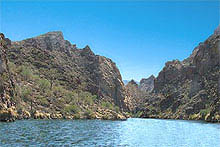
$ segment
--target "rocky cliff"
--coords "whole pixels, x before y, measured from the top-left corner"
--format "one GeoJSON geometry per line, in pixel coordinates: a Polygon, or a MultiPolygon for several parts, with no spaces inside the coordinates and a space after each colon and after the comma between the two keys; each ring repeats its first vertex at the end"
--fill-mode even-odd
{"type": "Polygon", "coordinates": [[[139,83],[139,84],[133,80],[129,81],[128,84],[127,83],[125,87],[126,91],[126,98],[125,100],[127,107],[130,112],[135,114],[136,113],[139,111],[142,111],[142,106],[144,103],[145,98],[151,93],[154,87],[154,82],[155,78],[152,74],[150,77],[145,79],[143,77],[139,83]]]}
{"type": "Polygon", "coordinates": [[[5,39],[3,34],[0,34],[0,73],[0,121],[12,121],[16,119],[17,114],[15,111],[15,104],[11,98],[14,96],[14,85],[11,73],[9,70],[7,54],[7,51],[4,49],[9,49],[6,47],[10,45],[11,41],[7,38],[6,37],[5,39]]]}
{"type": "Polygon", "coordinates": [[[127,109],[127,108],[124,102],[125,96],[125,90],[120,73],[116,65],[112,60],[102,56],[96,55],[92,52],[89,45],[82,49],[77,48],[75,45],[64,39],[62,32],[50,32],[36,37],[14,42],[8,50],[8,54],[10,69],[16,80],[16,95],[14,99],[16,100],[16,108],[21,117],[25,113],[34,113],[31,115],[35,116],[35,114],[39,117],[57,117],[61,115],[62,117],[66,116],[71,117],[84,117],[103,118],[110,119],[116,116],[124,118],[122,111],[127,109]]]}
{"type": "Polygon", "coordinates": [[[220,81],[220,25],[211,36],[206,40],[198,45],[194,50],[190,57],[183,61],[175,60],[167,62],[162,70],[157,77],[154,82],[154,89],[152,93],[146,97],[145,104],[146,109],[142,117],[170,118],[179,119],[198,119],[215,122],[220,120],[220,87],[219,89],[220,81]]]}
{"type": "Polygon", "coordinates": [[[140,90],[146,92],[151,92],[154,88],[154,82],[155,78],[152,74],[149,78],[145,79],[143,79],[145,78],[141,79],[139,86],[140,90]]]}

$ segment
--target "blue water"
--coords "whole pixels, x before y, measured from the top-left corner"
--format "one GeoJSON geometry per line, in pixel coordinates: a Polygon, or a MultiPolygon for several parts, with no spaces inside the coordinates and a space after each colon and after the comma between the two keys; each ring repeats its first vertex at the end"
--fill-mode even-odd
{"type": "Polygon", "coordinates": [[[128,146],[133,147],[137,146],[144,147],[170,147],[168,146],[177,147],[220,147],[220,124],[215,124],[192,121],[171,120],[149,119],[129,119],[126,121],[113,121],[91,120],[23,120],[10,123],[0,123],[0,146],[18,147],[19,146],[90,146],[128,146]]]}

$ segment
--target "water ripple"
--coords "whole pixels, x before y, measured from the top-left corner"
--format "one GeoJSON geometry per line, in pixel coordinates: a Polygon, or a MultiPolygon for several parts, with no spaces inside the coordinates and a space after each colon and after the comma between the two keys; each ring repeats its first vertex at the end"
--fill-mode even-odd
{"type": "Polygon", "coordinates": [[[150,119],[149,119],[129,119],[126,121],[113,121],[91,120],[24,120],[8,123],[0,122],[0,147],[8,146],[12,147],[25,146],[86,146],[122,146],[133,147],[137,146],[144,147],[142,146],[153,147],[167,147],[171,146],[186,147],[202,146],[207,147],[216,147],[220,146],[220,124],[214,124],[191,121],[150,119]]]}

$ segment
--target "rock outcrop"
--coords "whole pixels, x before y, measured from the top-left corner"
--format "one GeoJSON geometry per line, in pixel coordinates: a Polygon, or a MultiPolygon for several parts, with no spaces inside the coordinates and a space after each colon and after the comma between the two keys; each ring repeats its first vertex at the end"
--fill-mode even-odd
{"type": "Polygon", "coordinates": [[[143,79],[145,78],[141,79],[139,86],[140,90],[146,92],[151,92],[154,88],[154,82],[155,78],[152,74],[149,78],[145,79],[143,79]]]}
{"type": "Polygon", "coordinates": [[[220,31],[219,33],[220,25],[211,36],[204,42],[199,44],[194,50],[190,57],[183,61],[175,60],[167,62],[162,70],[157,77],[154,82],[154,89],[151,95],[146,98],[146,108],[147,108],[143,117],[171,118],[180,119],[198,119],[216,122],[216,121],[220,121],[218,116],[220,111],[219,107],[220,99],[219,91],[220,91],[219,85],[220,75],[220,31]],[[151,111],[154,110],[154,113],[151,111]]]}

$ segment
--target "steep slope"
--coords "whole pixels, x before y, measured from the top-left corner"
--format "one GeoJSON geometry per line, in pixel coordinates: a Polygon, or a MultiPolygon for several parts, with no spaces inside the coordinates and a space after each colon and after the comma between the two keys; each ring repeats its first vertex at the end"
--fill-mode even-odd
{"type": "Polygon", "coordinates": [[[190,57],[181,62],[182,61],[175,60],[168,62],[155,80],[154,89],[152,93],[147,96],[145,106],[146,110],[142,117],[172,118],[179,119],[200,119],[213,122],[220,121],[220,87],[219,89],[220,81],[220,25],[214,33],[204,42],[199,44],[194,50],[190,57]]]}
{"type": "Polygon", "coordinates": [[[119,112],[127,109],[124,102],[125,94],[124,85],[119,71],[114,62],[109,59],[102,56],[96,55],[92,52],[89,45],[82,49],[79,49],[68,41],[64,39],[62,32],[50,32],[39,36],[20,41],[13,42],[8,52],[8,57],[10,61],[10,68],[16,80],[16,94],[17,92],[16,101],[16,107],[21,116],[25,111],[32,113],[34,117],[48,117],[44,115],[51,115],[50,117],[88,117],[108,119],[121,118],[125,118],[119,112]]]}

